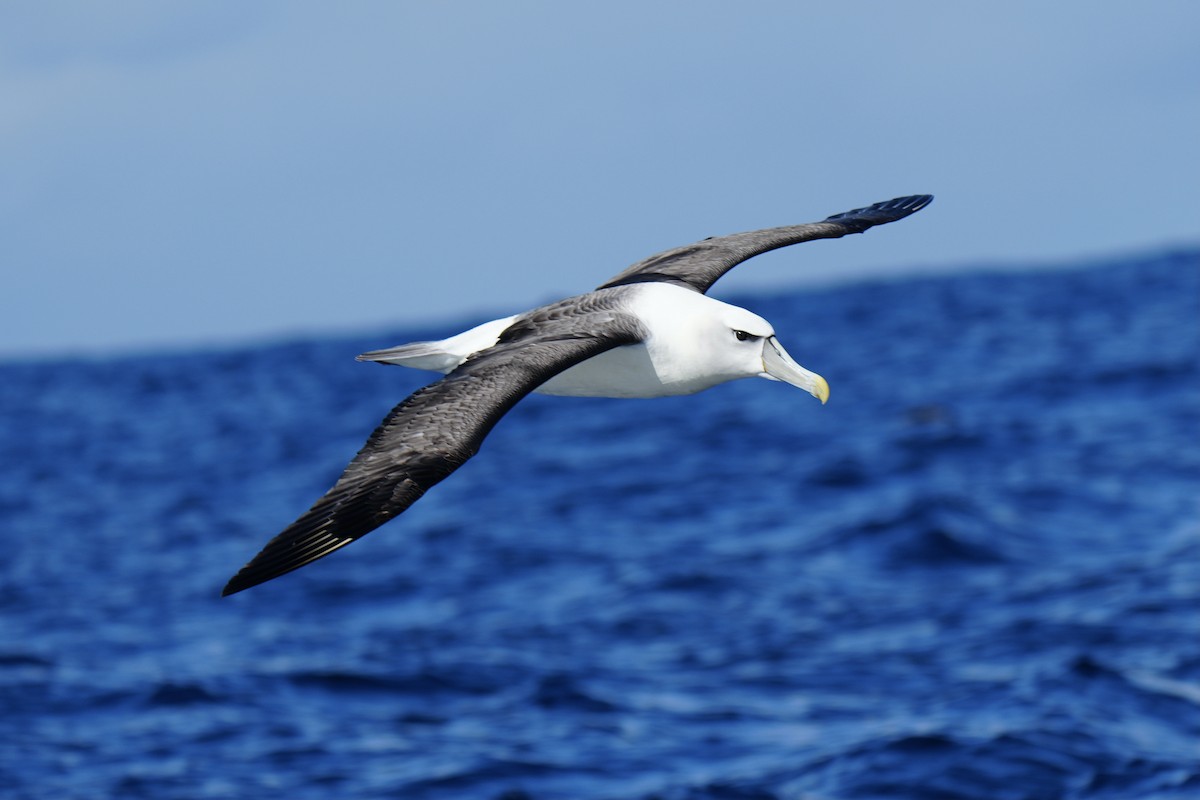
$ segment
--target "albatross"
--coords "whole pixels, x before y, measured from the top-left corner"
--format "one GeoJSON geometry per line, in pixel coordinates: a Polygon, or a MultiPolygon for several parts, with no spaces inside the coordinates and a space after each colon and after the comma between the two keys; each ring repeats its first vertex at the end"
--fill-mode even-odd
{"type": "Polygon", "coordinates": [[[788,383],[826,403],[830,391],[824,378],[798,364],[781,346],[770,323],[752,312],[708,297],[705,292],[726,272],[751,257],[786,246],[816,239],[837,238],[905,218],[931,203],[932,195],[911,195],[836,214],[821,221],[709,238],[657,254],[633,265],[593,291],[486,323],[441,341],[419,342],[361,354],[357,360],[442,372],[444,377],[412,394],[387,415],[330,490],[232,577],[222,592],[227,596],[286,574],[334,552],[390,521],[471,458],[498,420],[528,393],[625,398],[650,398],[695,393],[732,380],[757,377],[788,383]]]}

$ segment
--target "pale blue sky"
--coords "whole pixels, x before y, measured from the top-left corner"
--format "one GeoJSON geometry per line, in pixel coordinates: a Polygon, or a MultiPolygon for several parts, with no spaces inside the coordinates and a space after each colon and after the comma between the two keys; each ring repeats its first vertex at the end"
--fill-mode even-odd
{"type": "Polygon", "coordinates": [[[936,204],[910,220],[854,238],[808,244],[756,259],[717,285],[717,297],[753,287],[985,262],[1053,262],[1200,241],[1200,4],[1192,2],[821,3],[759,2],[164,3],[148,0],[110,4],[83,2],[4,4],[0,9],[0,356],[149,349],[391,326],[490,312],[505,314],[591,287],[652,252],[712,235],[804,221],[901,194],[934,192],[936,204]]]}

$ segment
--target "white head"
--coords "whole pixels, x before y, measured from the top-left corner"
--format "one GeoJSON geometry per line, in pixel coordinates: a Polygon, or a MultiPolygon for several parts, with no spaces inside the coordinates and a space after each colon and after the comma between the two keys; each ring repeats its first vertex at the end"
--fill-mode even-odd
{"type": "Polygon", "coordinates": [[[751,377],[759,377],[786,382],[805,390],[825,403],[829,395],[828,385],[821,376],[803,368],[790,357],[776,339],[773,327],[763,318],[744,309],[686,290],[663,286],[671,291],[669,298],[657,298],[651,313],[642,315],[643,320],[651,322],[651,333],[645,344],[662,383],[677,385],[679,393],[699,391],[727,381],[751,377]]]}
{"type": "Polygon", "coordinates": [[[744,309],[723,303],[727,313],[720,315],[721,330],[714,330],[711,335],[717,337],[717,349],[739,369],[738,377],[761,377],[771,380],[782,381],[805,390],[824,403],[828,400],[829,392],[828,384],[821,376],[802,367],[792,359],[777,340],[773,327],[765,319],[744,309]]]}

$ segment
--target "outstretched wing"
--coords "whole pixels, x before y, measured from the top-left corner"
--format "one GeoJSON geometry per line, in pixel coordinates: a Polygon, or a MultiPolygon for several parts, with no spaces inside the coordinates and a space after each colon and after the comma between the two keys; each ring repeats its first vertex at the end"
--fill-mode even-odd
{"type": "Polygon", "coordinates": [[[605,292],[552,304],[520,318],[504,332],[496,346],[476,354],[442,379],[417,391],[390,412],[334,485],[312,508],[276,537],[228,582],[222,595],[238,592],[309,564],[363,536],[403,512],[426,492],[472,457],[497,421],[527,394],[558,373],[603,351],[642,340],[643,332],[637,319],[620,311],[619,293],[605,292]]]}
{"type": "Polygon", "coordinates": [[[723,275],[738,264],[754,256],[786,246],[816,239],[837,238],[901,219],[927,206],[934,198],[930,195],[912,195],[831,216],[820,222],[773,228],[712,238],[656,254],[628,268],[600,288],[607,288],[641,282],[665,282],[677,284],[704,293],[723,275]]]}

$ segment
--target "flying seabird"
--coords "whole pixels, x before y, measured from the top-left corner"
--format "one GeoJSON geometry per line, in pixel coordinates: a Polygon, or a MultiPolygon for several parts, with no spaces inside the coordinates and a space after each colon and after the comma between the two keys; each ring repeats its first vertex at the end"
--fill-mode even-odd
{"type": "Polygon", "coordinates": [[[644,398],[691,394],[731,380],[752,377],[788,382],[826,403],[829,391],[826,380],[796,363],[781,346],[770,323],[747,310],[709,298],[705,293],[727,271],[753,256],[796,243],[857,233],[907,217],[931,203],[931,195],[912,195],[831,216],[823,221],[710,238],[654,255],[630,267],[595,290],[479,326],[441,341],[412,343],[360,355],[357,359],[442,372],[446,376],[412,394],[389,413],[333,486],[306,512],[270,542],[227,583],[222,595],[233,594],[292,571],[338,550],[396,517],[473,456],[496,422],[529,392],[557,395],[644,398]]]}

